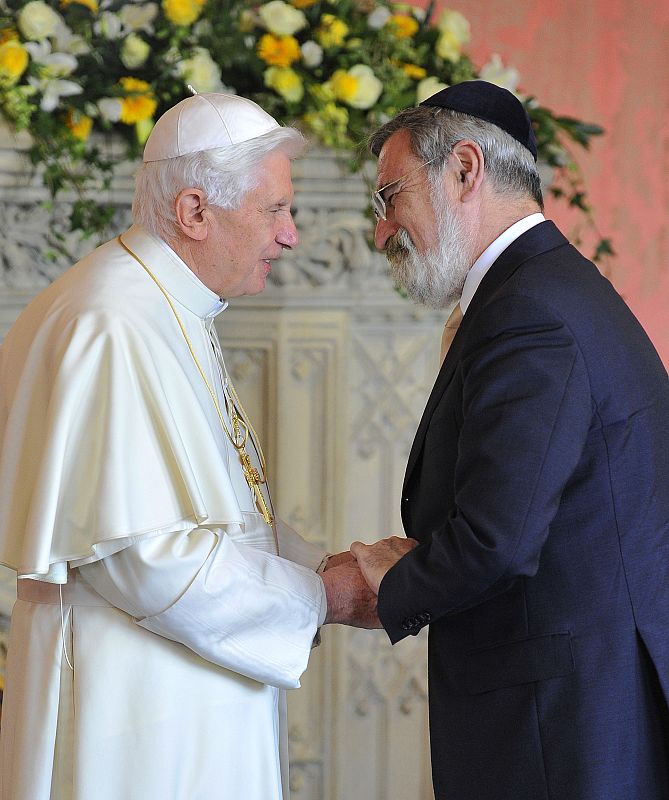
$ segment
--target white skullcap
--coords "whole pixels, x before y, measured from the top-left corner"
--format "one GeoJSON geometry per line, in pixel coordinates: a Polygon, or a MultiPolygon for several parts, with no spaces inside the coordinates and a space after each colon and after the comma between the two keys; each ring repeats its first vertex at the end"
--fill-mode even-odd
{"type": "Polygon", "coordinates": [[[157,121],[145,145],[143,159],[144,163],[179,157],[184,155],[238,144],[258,137],[280,126],[275,120],[254,102],[239,96],[220,93],[203,93],[186,98],[164,113],[157,121]]]}

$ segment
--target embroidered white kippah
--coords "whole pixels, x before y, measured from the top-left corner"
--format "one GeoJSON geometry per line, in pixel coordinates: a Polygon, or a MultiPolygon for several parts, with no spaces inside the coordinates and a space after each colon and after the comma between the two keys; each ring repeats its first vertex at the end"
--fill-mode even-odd
{"type": "Polygon", "coordinates": [[[255,103],[241,96],[219,93],[203,93],[186,98],[164,113],[157,121],[145,145],[143,161],[150,162],[174,158],[188,154],[234,145],[256,138],[280,126],[277,121],[255,103]]]}

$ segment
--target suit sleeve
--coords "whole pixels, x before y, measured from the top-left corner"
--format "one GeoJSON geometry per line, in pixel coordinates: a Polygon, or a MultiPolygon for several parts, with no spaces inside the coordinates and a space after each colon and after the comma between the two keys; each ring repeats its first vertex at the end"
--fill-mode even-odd
{"type": "MultiPolygon", "coordinates": [[[[444,402],[452,402],[453,393],[447,393],[428,428],[425,449],[440,449],[439,428],[447,417],[460,419],[454,477],[455,502],[447,515],[433,530],[422,532],[423,543],[405,556],[384,576],[379,593],[379,616],[393,643],[419,630],[424,624],[473,606],[502,591],[516,577],[534,575],[564,488],[578,463],[592,418],[591,394],[586,368],[578,346],[564,320],[549,308],[529,298],[516,296],[498,299],[479,313],[474,330],[467,333],[457,369],[462,380],[461,408],[443,408],[444,402]]],[[[423,451],[423,471],[440,458],[423,451]]]]}

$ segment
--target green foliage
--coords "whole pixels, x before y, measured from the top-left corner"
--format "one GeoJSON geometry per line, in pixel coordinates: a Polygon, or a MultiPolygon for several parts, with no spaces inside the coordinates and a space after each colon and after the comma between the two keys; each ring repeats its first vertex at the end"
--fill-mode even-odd
{"type": "MultiPolygon", "coordinates": [[[[477,69],[465,51],[470,35],[468,21],[458,12],[447,10],[434,19],[434,2],[425,11],[386,0],[257,0],[163,0],[162,4],[138,0],[83,0],[0,0],[0,112],[14,131],[29,130],[33,144],[28,154],[53,198],[63,195],[72,202],[71,225],[85,236],[102,235],[114,214],[113,205],[101,201],[118,161],[137,158],[157,116],[188,95],[187,83],[199,91],[235,91],[256,101],[281,122],[296,124],[321,143],[346,153],[353,169],[359,168],[368,134],[402,109],[415,104],[444,86],[479,77],[516,89],[519,75],[496,60],[477,69]],[[99,143],[111,133],[124,144],[113,156],[99,143]]],[[[556,180],[551,192],[592,221],[592,211],[569,144],[585,148],[604,131],[597,125],[554,113],[529,96],[522,98],[534,125],[540,158],[555,169],[556,180]]],[[[598,258],[612,253],[610,242],[603,238],[597,249],[598,258]]]]}

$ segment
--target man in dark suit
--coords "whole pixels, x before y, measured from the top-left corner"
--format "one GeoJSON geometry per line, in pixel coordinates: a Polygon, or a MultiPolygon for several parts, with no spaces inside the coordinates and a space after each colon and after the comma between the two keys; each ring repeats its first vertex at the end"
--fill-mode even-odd
{"type": "Polygon", "coordinates": [[[376,245],[386,251],[395,277],[414,299],[435,307],[455,306],[461,321],[431,393],[410,454],[402,497],[402,514],[407,537],[351,547],[378,599],[379,616],[393,644],[429,625],[429,696],[433,778],[437,800],[667,800],[669,793],[669,383],[665,368],[637,320],[609,283],[543,215],[533,130],[521,103],[507,91],[478,80],[450,87],[384,125],[372,138],[372,151],[379,156],[376,245]]]}

